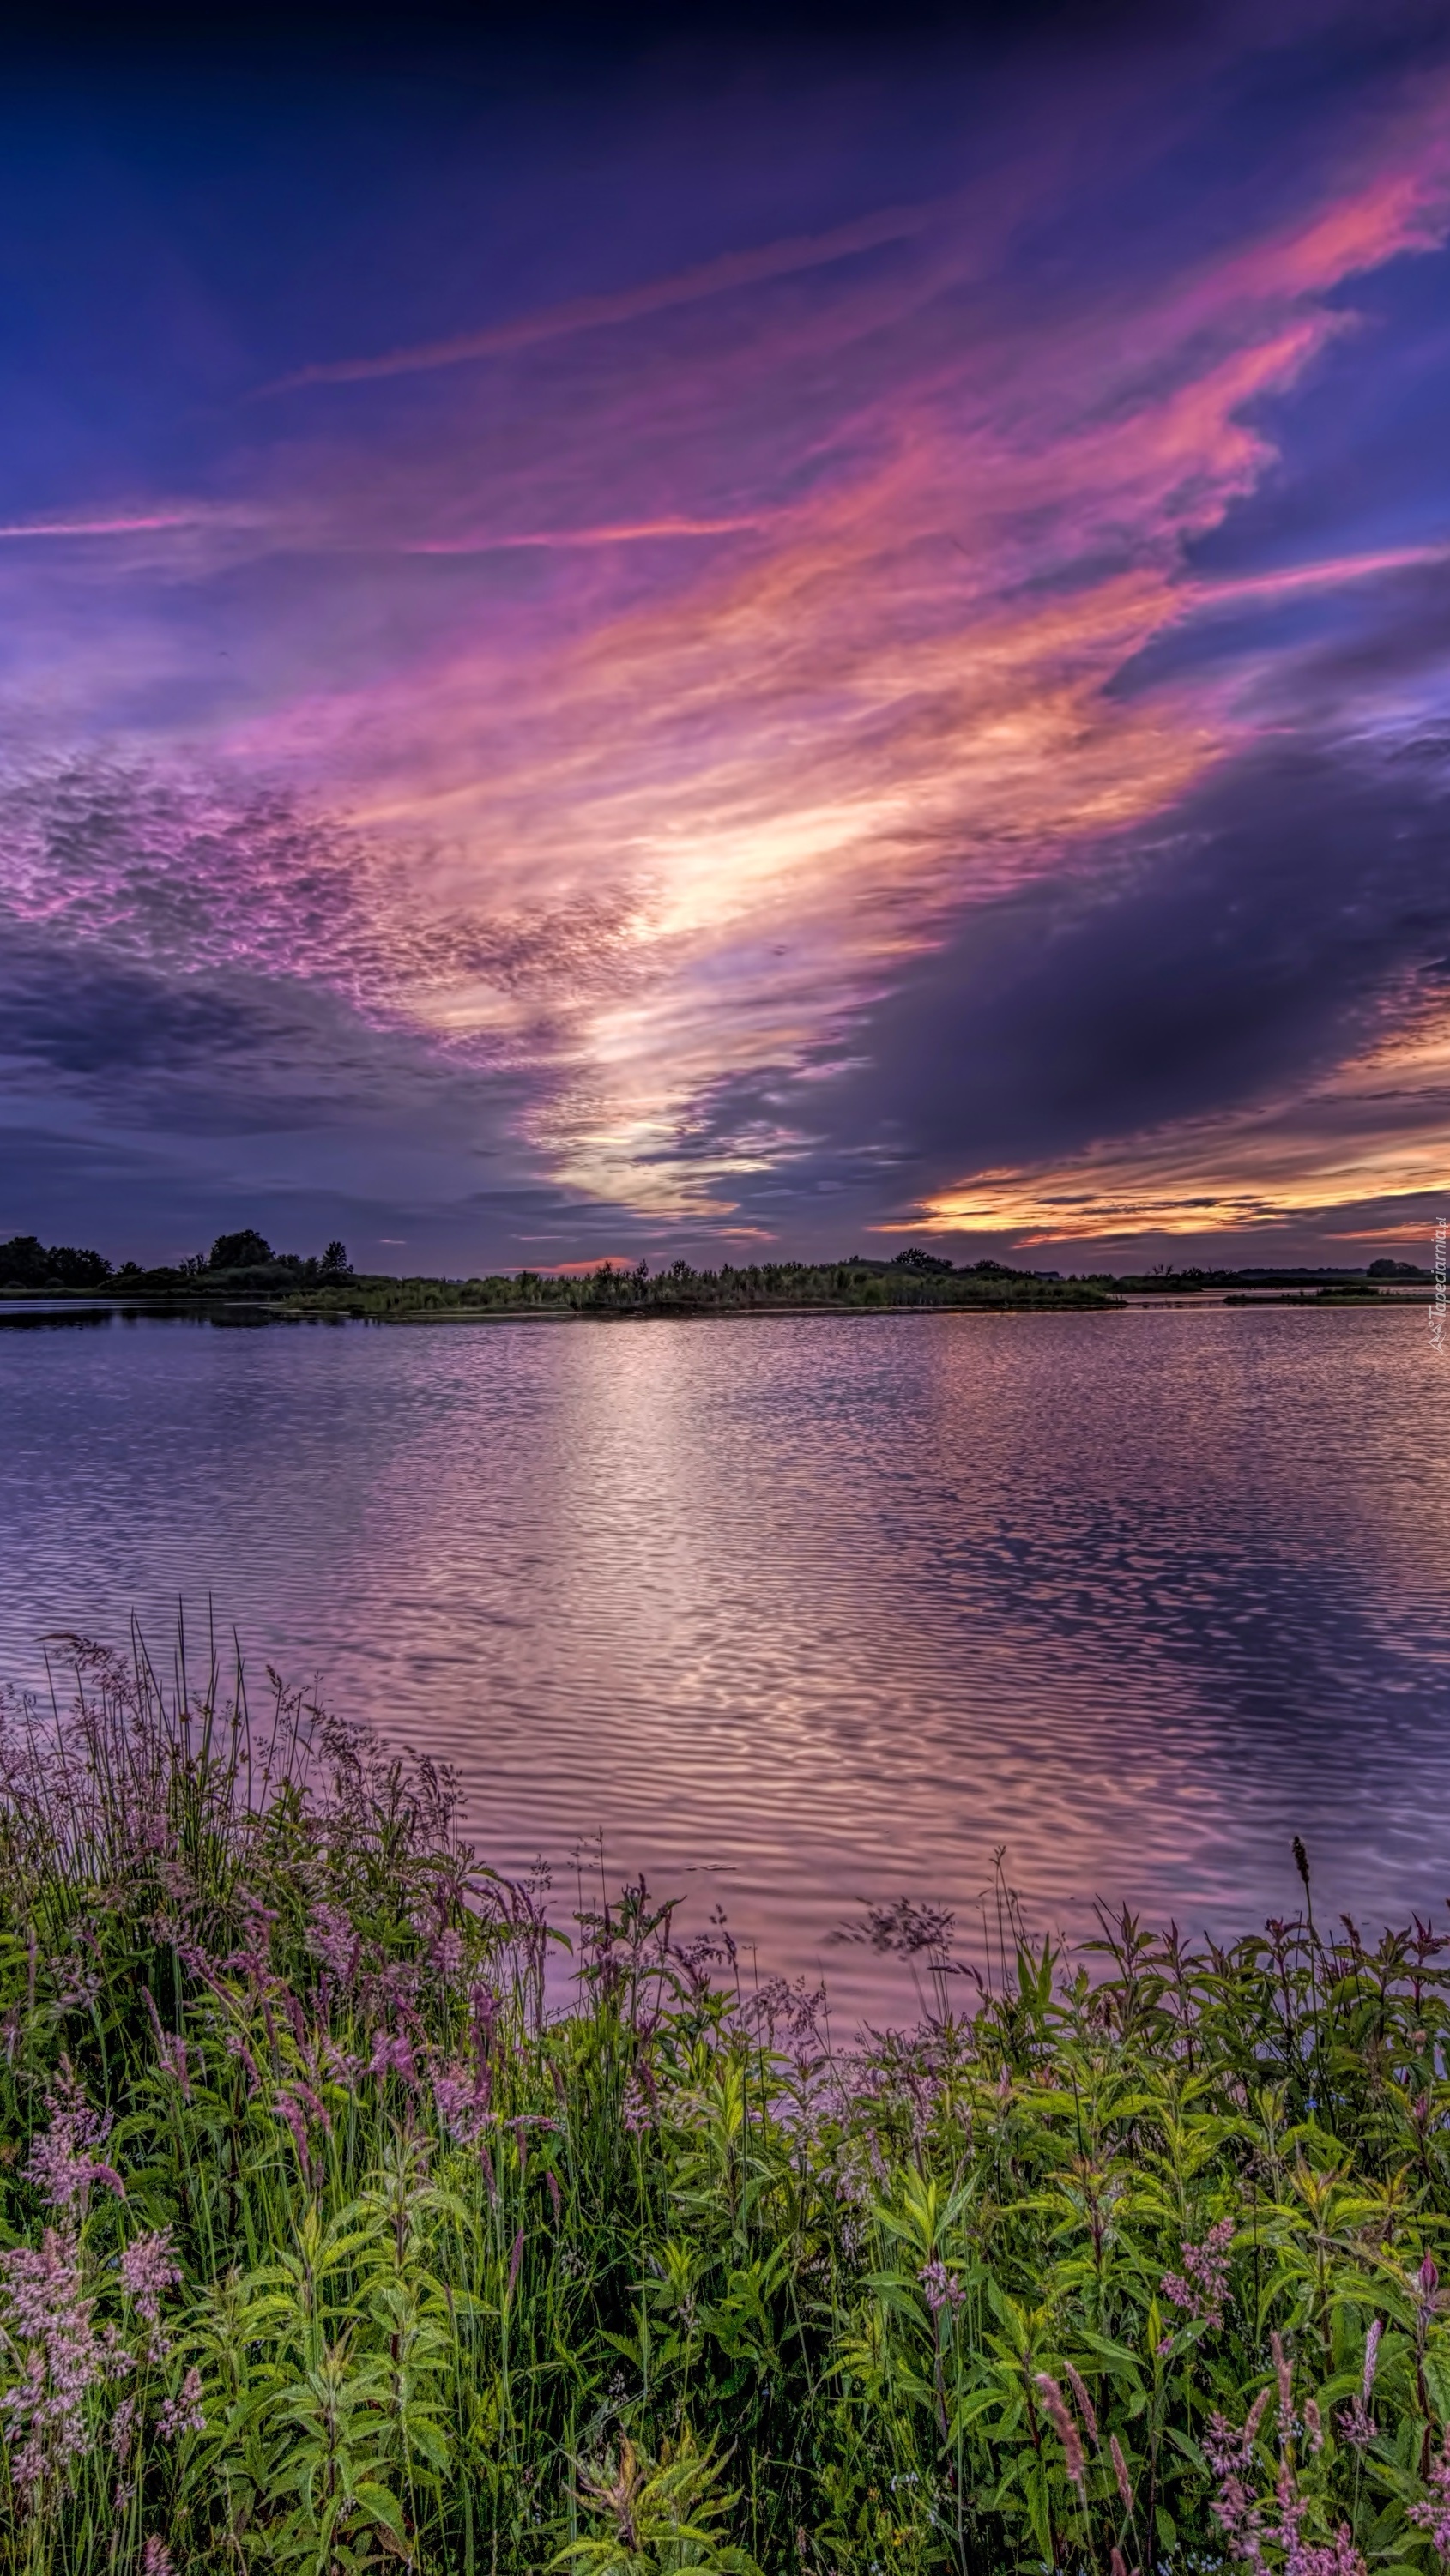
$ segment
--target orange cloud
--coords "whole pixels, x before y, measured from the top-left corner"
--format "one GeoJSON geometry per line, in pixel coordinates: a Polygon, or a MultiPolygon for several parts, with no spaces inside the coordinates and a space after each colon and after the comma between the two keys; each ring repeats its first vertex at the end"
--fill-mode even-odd
{"type": "MultiPolygon", "coordinates": [[[[1198,1235],[1256,1229],[1397,1200],[1443,1196],[1450,1188],[1450,1004],[1427,1010],[1414,1043],[1396,1033],[1302,1093],[1217,1118],[1185,1121],[1116,1141],[1063,1166],[985,1171],[923,1203],[915,1231],[1010,1231],[1031,1245],[1150,1233],[1198,1235]]],[[[1411,1222],[1388,1228],[1382,1213],[1368,1232],[1352,1228],[1343,1239],[1378,1240],[1414,1230],[1411,1222]]]]}
{"type": "MultiPolygon", "coordinates": [[[[691,507],[485,542],[601,553],[643,536],[730,534],[729,549],[633,583],[608,568],[376,685],[299,702],[233,738],[234,751],[287,763],[384,852],[372,890],[384,949],[389,917],[445,921],[609,898],[619,925],[604,988],[553,1002],[480,974],[411,968],[416,942],[400,941],[394,1007],[439,1038],[548,1071],[527,1121],[534,1146],[558,1176],[588,1193],[668,1215],[730,1211],[732,1182],[803,1150],[789,1128],[707,1159],[674,1151],[690,1102],[726,1075],[806,1061],[965,908],[1043,873],[1086,864],[1101,838],[1162,811],[1242,736],[1242,718],[1202,693],[1116,694],[1109,685],[1146,646],[1196,607],[1392,570],[1425,549],[1219,584],[1185,578],[1182,552],[1252,486],[1270,454],[1246,409],[1294,380],[1345,321],[1323,299],[1347,277],[1434,238],[1444,219],[1444,152],[1434,120],[1418,119],[1352,189],[1154,292],[1026,327],[990,308],[972,332],[952,325],[953,297],[978,260],[935,209],[929,260],[888,295],[843,273],[799,337],[844,388],[799,492],[791,347],[779,319],[735,326],[704,370],[717,450],[733,410],[752,417],[779,369],[770,478],[725,510],[691,507]]],[[[928,216],[917,208],[447,344],[324,374],[432,366],[643,316],[919,233],[928,216]]],[[[668,347],[638,355],[614,435],[675,406],[679,471],[698,466],[692,418],[668,347]]],[[[940,1222],[1071,1223],[1051,1186],[1001,1177],[941,1207],[940,1222]]],[[[1135,1199],[1126,1166],[1082,1221],[1135,1199]]],[[[1224,1211],[1259,1200],[1225,1182],[1224,1211]]],[[[1160,1223],[1174,1198],[1147,1188],[1160,1223]]],[[[443,551],[484,539],[418,539],[443,551]]]]}

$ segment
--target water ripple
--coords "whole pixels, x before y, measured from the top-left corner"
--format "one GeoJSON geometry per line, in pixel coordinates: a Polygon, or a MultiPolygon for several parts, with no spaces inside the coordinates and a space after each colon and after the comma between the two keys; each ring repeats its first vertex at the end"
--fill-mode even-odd
{"type": "Polygon", "coordinates": [[[1446,1387],[1417,1314],[1212,1311],[1014,1319],[940,1316],[429,1330],[224,1331],[204,1322],[108,1319],[90,1331],[0,1331],[0,1668],[29,1675],[46,1629],[117,1633],[133,1605],[154,1628],[211,1597],[249,1646],[348,1709],[457,1763],[478,1837],[506,1867],[602,1831],[608,1860],[716,1901],[770,1964],[829,1974],[846,1997],[881,2000],[874,1962],[827,1939],[857,1902],[913,1889],[970,1908],[998,1843],[1040,1921],[1081,1923],[1094,1890],[1219,1929],[1293,1903],[1289,1835],[1303,1833],[1330,1901],[1366,1916],[1445,1900],[1450,1640],[1446,1387]]]}

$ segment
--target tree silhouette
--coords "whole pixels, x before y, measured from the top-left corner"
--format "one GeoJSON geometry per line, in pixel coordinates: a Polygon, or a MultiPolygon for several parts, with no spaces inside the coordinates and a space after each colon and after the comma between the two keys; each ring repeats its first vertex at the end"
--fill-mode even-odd
{"type": "Polygon", "coordinates": [[[214,1241],[210,1256],[210,1267],[215,1270],[252,1267],[269,1262],[274,1258],[270,1243],[255,1229],[246,1228],[219,1235],[214,1241]]]}

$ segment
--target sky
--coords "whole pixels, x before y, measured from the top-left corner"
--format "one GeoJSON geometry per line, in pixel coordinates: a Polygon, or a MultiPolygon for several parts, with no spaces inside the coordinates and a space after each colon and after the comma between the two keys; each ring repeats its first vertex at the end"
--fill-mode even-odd
{"type": "Polygon", "coordinates": [[[1450,27],[1442,8],[1273,1],[1165,10],[560,10],[265,20],[14,44],[0,93],[0,1230],[171,1259],[244,1222],[304,1251],[341,1234],[359,1267],[461,1271],[594,1260],[890,1254],[906,1243],[1065,1269],[1426,1257],[1450,1161],[1450,27]]]}

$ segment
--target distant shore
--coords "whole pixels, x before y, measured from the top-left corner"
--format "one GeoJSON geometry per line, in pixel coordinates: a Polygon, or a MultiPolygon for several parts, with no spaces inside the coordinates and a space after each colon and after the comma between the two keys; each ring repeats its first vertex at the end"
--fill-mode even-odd
{"type": "Polygon", "coordinates": [[[927,1314],[987,1317],[1196,1310],[1200,1312],[1290,1307],[1303,1311],[1419,1311],[1426,1299],[1413,1289],[1318,1289],[1160,1294],[1076,1291],[1049,1298],[1042,1295],[938,1298],[927,1304],[868,1303],[845,1300],[711,1302],[612,1306],[408,1302],[393,1298],[280,1299],[256,1293],[146,1295],[100,1291],[0,1292],[0,1322],[109,1313],[157,1317],[239,1317],[279,1324],[364,1322],[401,1327],[524,1324],[548,1326],[574,1323],[896,1317],[927,1314]]]}

